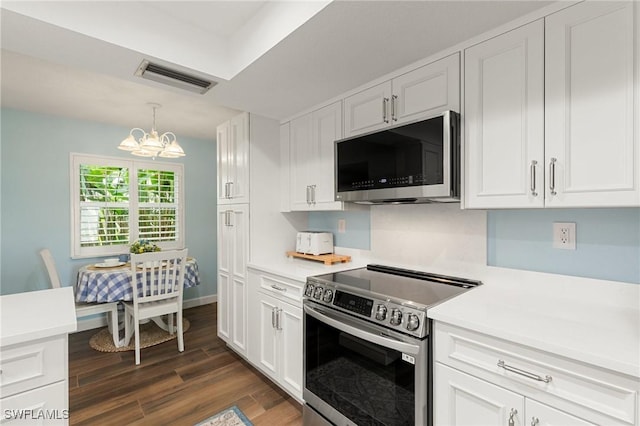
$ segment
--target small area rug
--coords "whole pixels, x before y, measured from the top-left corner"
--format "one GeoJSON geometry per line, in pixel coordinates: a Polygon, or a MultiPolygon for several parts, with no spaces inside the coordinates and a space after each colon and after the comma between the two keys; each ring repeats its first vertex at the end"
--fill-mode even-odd
{"type": "Polygon", "coordinates": [[[194,426],[252,426],[252,424],[237,406],[232,406],[199,423],[194,426]]]}
{"type": "MultiPolygon", "coordinates": [[[[152,320],[147,323],[140,325],[140,348],[145,348],[169,341],[176,338],[176,334],[171,335],[166,331],[157,326],[152,320]]],[[[103,352],[116,352],[131,351],[135,350],[135,339],[132,337],[129,345],[125,347],[116,347],[113,342],[111,333],[108,328],[104,328],[91,337],[89,344],[93,349],[103,352]]],[[[183,317],[183,333],[189,329],[190,325],[189,321],[183,317]]]]}

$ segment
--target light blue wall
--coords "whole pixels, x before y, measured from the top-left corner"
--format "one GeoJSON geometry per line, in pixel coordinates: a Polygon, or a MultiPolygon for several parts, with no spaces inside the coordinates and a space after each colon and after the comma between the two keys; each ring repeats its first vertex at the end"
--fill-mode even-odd
{"type": "MultiPolygon", "coordinates": [[[[49,282],[39,254],[40,249],[47,247],[52,251],[63,283],[75,283],[78,267],[96,260],[92,259],[70,260],[70,205],[69,152],[131,158],[130,154],[116,149],[117,145],[128,133],[130,129],[104,124],[70,119],[3,108],[0,112],[1,172],[1,225],[0,294],[8,294],[49,288],[49,282]]],[[[185,182],[186,244],[189,254],[198,260],[201,286],[185,290],[185,299],[216,294],[216,155],[215,142],[177,136],[188,156],[180,160],[170,160],[184,163],[185,182]]]]}
{"type": "Polygon", "coordinates": [[[308,230],[332,232],[334,236],[334,245],[340,247],[368,250],[370,249],[370,210],[364,211],[324,212],[310,212],[308,218],[308,230]],[[338,233],[338,220],[344,219],[346,224],[344,233],[338,233]]]}
{"type": "MultiPolygon", "coordinates": [[[[575,209],[497,210],[487,212],[487,264],[494,266],[635,283],[640,283],[640,208],[611,208],[607,209],[575,209]],[[577,249],[573,251],[552,248],[552,222],[575,222],[577,230],[577,249]]],[[[313,212],[309,214],[309,230],[333,231],[336,246],[369,250],[370,244],[371,225],[369,212],[352,212],[313,212]],[[347,222],[347,233],[337,234],[337,221],[344,217],[347,222]]],[[[397,216],[394,220],[403,220],[397,216]]]]}
{"type": "Polygon", "coordinates": [[[488,245],[487,249],[488,264],[497,266],[627,282],[640,283],[640,208],[620,208],[618,209],[573,209],[517,210],[489,211],[487,221],[488,245]],[[576,222],[576,251],[557,249],[552,247],[552,222],[576,222]]]}

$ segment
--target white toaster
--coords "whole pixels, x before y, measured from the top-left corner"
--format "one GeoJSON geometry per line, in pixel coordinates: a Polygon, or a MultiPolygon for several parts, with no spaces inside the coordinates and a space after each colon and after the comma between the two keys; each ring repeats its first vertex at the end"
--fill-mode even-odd
{"type": "Polygon", "coordinates": [[[305,232],[298,232],[296,242],[296,252],[306,254],[318,255],[323,254],[333,253],[334,248],[333,243],[333,233],[328,232],[303,231],[305,232]]]}

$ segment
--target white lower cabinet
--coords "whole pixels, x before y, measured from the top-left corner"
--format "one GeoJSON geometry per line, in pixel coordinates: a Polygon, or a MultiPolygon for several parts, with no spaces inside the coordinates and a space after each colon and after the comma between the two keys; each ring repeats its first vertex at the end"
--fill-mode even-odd
{"type": "Polygon", "coordinates": [[[433,423],[437,425],[476,426],[518,426],[522,425],[535,426],[587,426],[596,424],[581,419],[567,413],[490,383],[436,362],[435,372],[437,379],[434,389],[435,407],[436,416],[433,423]]]}
{"type": "Polygon", "coordinates": [[[303,283],[260,271],[249,269],[249,321],[251,325],[249,329],[249,338],[252,343],[249,349],[248,356],[249,361],[295,398],[301,401],[302,397],[303,376],[302,355],[302,313],[301,300],[303,283]]]}
{"type": "Polygon", "coordinates": [[[638,379],[606,368],[566,358],[534,348],[437,321],[432,335],[434,340],[434,425],[479,426],[483,425],[526,426],[554,425],[559,426],[586,426],[591,425],[628,426],[637,425],[636,412],[639,391],[638,379]]]}

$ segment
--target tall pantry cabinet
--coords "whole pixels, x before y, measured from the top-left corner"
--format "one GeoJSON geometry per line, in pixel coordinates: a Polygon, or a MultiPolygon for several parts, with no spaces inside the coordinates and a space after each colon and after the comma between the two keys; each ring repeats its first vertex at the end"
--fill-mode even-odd
{"type": "Polygon", "coordinates": [[[217,127],[217,169],[218,177],[217,240],[217,310],[218,336],[237,352],[246,356],[247,350],[247,264],[249,256],[249,148],[250,140],[249,113],[243,113],[217,127]]]}

